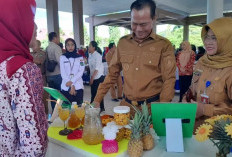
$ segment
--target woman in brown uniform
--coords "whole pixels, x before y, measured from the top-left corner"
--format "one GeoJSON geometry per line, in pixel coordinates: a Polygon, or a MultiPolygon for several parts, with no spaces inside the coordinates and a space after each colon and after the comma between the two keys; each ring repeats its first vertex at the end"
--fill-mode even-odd
{"type": "Polygon", "coordinates": [[[191,102],[194,102],[194,97],[197,102],[198,106],[197,110],[195,128],[202,124],[204,120],[208,118],[216,115],[225,114],[232,114],[232,51],[232,28],[232,18],[219,18],[208,24],[203,27],[201,36],[207,53],[199,60],[194,70],[193,76],[192,83],[185,99],[187,100],[191,99],[191,102]],[[189,98],[189,93],[190,89],[193,94],[193,99],[189,98]]]}

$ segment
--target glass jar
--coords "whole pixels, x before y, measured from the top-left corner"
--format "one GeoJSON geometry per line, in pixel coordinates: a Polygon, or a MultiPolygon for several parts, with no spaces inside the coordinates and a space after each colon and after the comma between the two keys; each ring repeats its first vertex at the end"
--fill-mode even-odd
{"type": "Polygon", "coordinates": [[[85,143],[91,145],[95,145],[101,143],[102,139],[103,141],[104,139],[102,132],[102,125],[100,117],[100,108],[91,108],[90,106],[86,106],[85,109],[85,118],[84,123],[83,134],[82,138],[85,143]]]}
{"type": "Polygon", "coordinates": [[[114,107],[114,120],[117,125],[128,125],[130,117],[130,108],[127,106],[116,106],[118,107],[114,107]]]}

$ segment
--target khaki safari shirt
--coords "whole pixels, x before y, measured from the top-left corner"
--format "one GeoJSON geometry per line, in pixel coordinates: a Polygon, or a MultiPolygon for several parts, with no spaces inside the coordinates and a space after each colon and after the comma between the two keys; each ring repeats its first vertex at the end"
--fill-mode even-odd
{"type": "Polygon", "coordinates": [[[113,52],[109,51],[106,55],[106,61],[109,66],[111,59],[112,61],[113,53],[113,52]]]}
{"type": "Polygon", "coordinates": [[[176,69],[176,65],[173,48],[170,42],[166,39],[152,32],[149,37],[142,42],[138,44],[134,39],[132,34],[122,37],[119,41],[116,51],[113,55],[112,59],[109,65],[109,73],[106,77],[103,83],[100,84],[97,94],[94,101],[100,103],[104,96],[112,85],[115,84],[122,69],[123,73],[124,79],[124,95],[129,99],[135,101],[139,101],[144,100],[155,95],[160,94],[160,101],[165,102],[171,101],[174,95],[175,73],[176,69]]]}
{"type": "Polygon", "coordinates": [[[41,63],[36,65],[40,68],[42,75],[45,75],[45,66],[44,68],[45,64],[44,63],[46,59],[46,55],[44,51],[41,50],[37,52],[32,52],[31,54],[33,57],[34,62],[39,62],[41,63]]]}
{"type": "Polygon", "coordinates": [[[205,91],[207,96],[209,96],[209,104],[204,104],[203,115],[209,117],[214,116],[220,114],[232,114],[232,107],[231,103],[232,97],[232,67],[223,68],[219,69],[215,69],[204,66],[199,62],[196,66],[193,75],[192,84],[190,88],[193,92],[193,94],[196,98],[197,102],[201,102],[201,96],[204,92],[205,91]],[[211,85],[205,90],[207,81],[211,81],[211,85]]]}

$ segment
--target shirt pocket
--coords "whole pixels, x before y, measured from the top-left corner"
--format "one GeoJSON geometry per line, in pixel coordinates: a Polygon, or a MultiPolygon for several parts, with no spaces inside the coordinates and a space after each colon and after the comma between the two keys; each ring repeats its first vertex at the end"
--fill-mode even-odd
{"type": "Polygon", "coordinates": [[[65,71],[70,70],[70,62],[68,61],[64,61],[64,69],[67,70],[65,71]]]}
{"type": "Polygon", "coordinates": [[[222,102],[224,102],[226,100],[227,94],[224,89],[225,89],[225,83],[222,81],[217,81],[219,82],[215,82],[215,85],[213,89],[213,94],[212,92],[211,98],[212,96],[216,104],[222,102]]]}
{"type": "Polygon", "coordinates": [[[144,54],[142,57],[143,65],[147,67],[157,67],[159,63],[160,58],[160,54],[156,54],[155,53],[151,54],[144,54]]]}
{"type": "Polygon", "coordinates": [[[125,75],[127,71],[128,72],[131,68],[133,63],[134,57],[133,55],[122,55],[120,59],[120,63],[121,62],[124,73],[125,75]]]}

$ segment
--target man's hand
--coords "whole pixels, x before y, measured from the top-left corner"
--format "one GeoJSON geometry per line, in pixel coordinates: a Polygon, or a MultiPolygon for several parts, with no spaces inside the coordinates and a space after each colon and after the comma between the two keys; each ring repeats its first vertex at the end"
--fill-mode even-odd
{"type": "Polygon", "coordinates": [[[66,87],[71,87],[72,83],[72,81],[68,81],[66,84],[66,87]]]}
{"type": "Polygon", "coordinates": [[[100,107],[100,103],[98,102],[93,102],[92,105],[93,103],[93,107],[98,108],[100,107]]]}
{"type": "Polygon", "coordinates": [[[94,80],[93,77],[90,79],[90,83],[88,84],[92,85],[94,80]]]}

